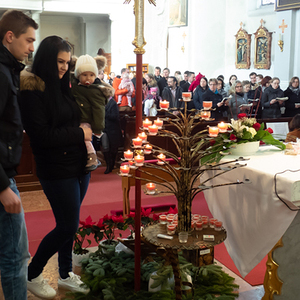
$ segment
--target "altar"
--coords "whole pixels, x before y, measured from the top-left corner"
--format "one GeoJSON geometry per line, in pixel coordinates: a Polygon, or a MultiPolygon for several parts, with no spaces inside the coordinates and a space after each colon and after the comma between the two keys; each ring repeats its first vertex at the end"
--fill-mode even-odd
{"type": "MultiPolygon", "coordinates": [[[[213,185],[232,182],[249,180],[249,183],[244,184],[232,185],[205,190],[204,194],[210,210],[215,217],[222,220],[228,234],[225,244],[228,252],[242,276],[246,276],[272,249],[281,238],[290,226],[297,214],[300,203],[300,156],[289,155],[285,155],[284,152],[273,146],[261,146],[259,150],[255,155],[247,157],[251,159],[240,162],[244,167],[238,168],[219,176],[205,183],[207,176],[211,177],[213,175],[210,170],[208,174],[201,177],[201,183],[207,185],[213,185]]],[[[231,160],[238,157],[229,155],[223,158],[223,160],[231,160]]]]}

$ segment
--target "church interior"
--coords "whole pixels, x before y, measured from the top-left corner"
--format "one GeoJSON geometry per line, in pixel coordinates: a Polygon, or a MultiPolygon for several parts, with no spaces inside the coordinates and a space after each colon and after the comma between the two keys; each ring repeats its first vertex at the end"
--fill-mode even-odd
{"type": "MultiPolygon", "coordinates": [[[[215,78],[222,74],[227,84],[230,75],[235,74],[239,80],[249,79],[249,74],[253,72],[280,78],[280,86],[283,90],[287,88],[292,77],[300,75],[300,1],[276,0],[272,1],[264,0],[159,0],[153,1],[144,0],[144,6],[143,27],[144,25],[145,52],[142,56],[143,73],[154,73],[154,67],[169,68],[172,75],[179,70],[182,74],[187,70],[203,74],[208,78],[215,78]],[[262,28],[269,38],[266,53],[261,53],[259,32],[262,28]],[[238,38],[241,32],[247,35],[246,43],[238,38]]],[[[86,2],[81,0],[10,0],[0,2],[0,15],[8,9],[18,9],[27,13],[40,25],[36,33],[35,50],[44,38],[51,35],[57,35],[67,40],[72,45],[72,54],[78,56],[85,54],[96,56],[100,52],[107,57],[106,75],[113,71],[116,75],[121,75],[121,69],[126,67],[134,72],[136,65],[136,56],[133,43],[136,33],[136,22],[134,12],[134,0],[90,0],[86,2]]],[[[235,283],[239,285],[239,300],[277,299],[295,300],[294,295],[299,295],[296,281],[299,277],[296,271],[292,274],[295,279],[291,285],[292,292],[286,291],[290,288],[284,287],[282,294],[264,297],[266,285],[261,284],[252,286],[221,263],[216,261],[231,276],[235,278],[235,283]]],[[[25,214],[47,211],[50,207],[35,177],[29,190],[25,188],[21,193],[25,214]]],[[[57,288],[57,254],[48,262],[45,274],[53,288],[57,288]]],[[[100,167],[96,171],[103,181],[111,177],[103,176],[104,169],[100,167]]],[[[55,299],[64,299],[65,293],[60,291],[55,299]]],[[[28,291],[28,300],[39,299],[28,291]]],[[[109,176],[118,176],[116,168],[109,176]]],[[[5,299],[0,288],[0,300],[5,299]]],[[[119,199],[115,201],[121,206],[123,202],[119,199]]],[[[29,148],[29,140],[25,142],[29,148]]],[[[120,181],[120,196],[122,196],[120,181]]],[[[132,190],[131,197],[135,198],[132,190]]],[[[293,222],[297,225],[298,219],[293,222]]]]}

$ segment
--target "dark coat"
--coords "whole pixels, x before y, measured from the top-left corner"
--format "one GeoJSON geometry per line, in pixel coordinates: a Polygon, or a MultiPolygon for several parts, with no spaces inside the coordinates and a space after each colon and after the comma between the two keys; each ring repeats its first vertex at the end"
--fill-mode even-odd
{"type": "Polygon", "coordinates": [[[121,128],[120,124],[119,111],[117,103],[112,99],[107,102],[108,103],[105,108],[105,127],[104,132],[106,132],[108,136],[110,150],[113,152],[117,152],[118,148],[123,145],[123,140],[121,128]]]}
{"type": "Polygon", "coordinates": [[[0,111],[0,193],[10,185],[9,178],[13,177],[17,174],[16,169],[20,161],[22,150],[23,127],[22,125],[20,112],[17,98],[19,89],[19,76],[20,72],[24,67],[24,65],[18,62],[12,54],[3,45],[0,41],[0,111]]]}
{"type": "Polygon", "coordinates": [[[286,108],[284,116],[287,117],[294,117],[295,115],[300,113],[300,108],[295,108],[295,104],[298,103],[300,104],[300,91],[297,96],[296,92],[295,94],[289,87],[284,91],[284,96],[290,98],[286,101],[285,102],[285,108],[286,108]]]}
{"type": "MultiPolygon", "coordinates": [[[[263,106],[262,117],[265,118],[280,118],[281,116],[281,112],[279,103],[277,102],[273,104],[270,104],[270,101],[278,97],[282,97],[284,96],[284,92],[278,87],[277,89],[273,89],[271,85],[267,88],[266,88],[262,96],[262,108],[263,106]]],[[[281,105],[284,106],[284,105],[285,104],[281,105]]]]}
{"type": "Polygon", "coordinates": [[[180,87],[176,87],[175,102],[174,104],[173,102],[172,93],[169,87],[165,87],[162,94],[162,98],[163,100],[167,100],[169,103],[169,108],[179,108],[183,107],[184,103],[182,101],[178,101],[182,99],[182,88],[180,87]]]}
{"type": "Polygon", "coordinates": [[[194,93],[193,97],[193,101],[196,109],[200,110],[203,109],[202,98],[203,95],[207,90],[208,89],[204,90],[200,85],[198,85],[194,93]]]}
{"type": "Polygon", "coordinates": [[[222,120],[223,118],[223,112],[227,110],[227,108],[223,105],[220,107],[217,106],[217,102],[218,103],[222,101],[222,96],[218,93],[214,93],[209,89],[207,90],[206,90],[202,97],[202,101],[212,101],[212,108],[217,110],[211,112],[211,117],[215,119],[216,120],[222,120]]]}
{"type": "Polygon", "coordinates": [[[162,77],[157,83],[157,84],[159,88],[160,97],[161,96],[162,96],[163,89],[168,86],[167,83],[167,79],[164,77],[162,77]]]}
{"type": "Polygon", "coordinates": [[[60,95],[59,103],[60,107],[59,112],[55,112],[57,115],[57,125],[53,125],[53,111],[49,109],[51,100],[47,101],[47,86],[45,89],[45,83],[38,77],[34,75],[32,76],[21,76],[21,98],[20,105],[24,127],[30,139],[30,144],[35,158],[37,170],[37,176],[41,179],[51,180],[56,179],[63,179],[76,177],[83,174],[87,156],[86,147],[84,141],[84,132],[79,126],[80,116],[80,112],[75,99],[60,95]]]}

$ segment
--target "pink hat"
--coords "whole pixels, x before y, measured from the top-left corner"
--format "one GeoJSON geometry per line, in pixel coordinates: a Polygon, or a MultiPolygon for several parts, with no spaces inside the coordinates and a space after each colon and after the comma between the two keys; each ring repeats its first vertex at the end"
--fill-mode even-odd
{"type": "Polygon", "coordinates": [[[158,90],[158,88],[157,87],[154,87],[150,88],[150,93],[155,92],[159,91],[158,90]]]}

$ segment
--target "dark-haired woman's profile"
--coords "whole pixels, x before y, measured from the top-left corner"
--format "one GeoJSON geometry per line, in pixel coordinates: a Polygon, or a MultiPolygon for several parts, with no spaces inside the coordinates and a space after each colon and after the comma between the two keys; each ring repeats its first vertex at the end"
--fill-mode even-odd
{"type": "Polygon", "coordinates": [[[74,235],[78,229],[80,207],[88,187],[90,174],[84,172],[87,155],[84,141],[90,141],[92,137],[91,129],[79,127],[80,111],[70,92],[69,77],[69,65],[71,54],[71,49],[68,43],[60,37],[51,36],[44,39],[41,43],[34,58],[32,72],[21,77],[21,111],[24,128],[29,137],[36,163],[37,173],[45,194],[51,206],[57,226],[43,238],[28,268],[28,290],[37,296],[42,298],[51,299],[55,297],[56,292],[43,277],[42,272],[49,259],[57,252],[60,278],[58,280],[58,286],[65,289],[86,293],[90,290],[83,286],[79,276],[75,275],[72,271],[72,250],[74,235]]]}

